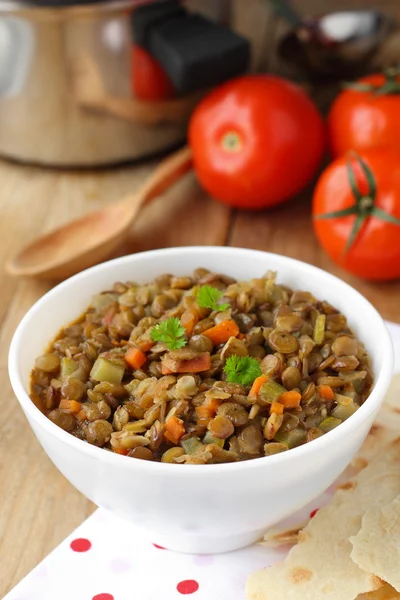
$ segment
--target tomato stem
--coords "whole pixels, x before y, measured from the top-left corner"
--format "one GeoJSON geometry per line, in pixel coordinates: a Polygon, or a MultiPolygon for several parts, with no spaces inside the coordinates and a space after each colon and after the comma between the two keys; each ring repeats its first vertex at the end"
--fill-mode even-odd
{"type": "Polygon", "coordinates": [[[342,254],[346,255],[353,246],[362,228],[368,219],[372,216],[381,220],[395,225],[400,226],[400,219],[386,212],[375,204],[377,192],[377,187],[375,177],[371,169],[361,157],[357,153],[353,151],[350,155],[347,165],[347,170],[349,183],[355,202],[352,206],[344,209],[315,216],[314,219],[325,219],[340,218],[355,215],[356,217],[348,239],[342,254]],[[357,183],[353,165],[351,161],[352,157],[359,165],[367,181],[368,187],[368,194],[362,194],[357,183]]]}
{"type": "Polygon", "coordinates": [[[358,214],[356,218],[352,229],[349,237],[346,244],[343,254],[345,255],[350,249],[354,243],[360,231],[364,224],[365,220],[365,216],[361,215],[363,214],[358,214]]]}
{"type": "Polygon", "coordinates": [[[362,197],[362,195],[358,188],[355,175],[350,159],[348,159],[347,162],[347,168],[348,178],[351,189],[353,196],[358,204],[361,201],[362,197]]]}
{"type": "Polygon", "coordinates": [[[360,198],[359,203],[359,207],[361,212],[364,213],[370,213],[374,205],[373,202],[372,198],[368,196],[364,196],[360,198]]]}
{"type": "Polygon", "coordinates": [[[400,94],[400,83],[399,79],[400,73],[400,67],[390,67],[382,72],[384,79],[383,83],[379,85],[372,84],[359,81],[347,83],[343,84],[342,88],[362,92],[370,92],[377,96],[392,95],[400,94]]]}
{"type": "Polygon", "coordinates": [[[240,134],[235,131],[229,131],[223,135],[221,142],[223,149],[231,153],[235,153],[240,151],[242,147],[242,140],[240,134]]]}
{"type": "Polygon", "coordinates": [[[357,214],[357,209],[355,205],[348,208],[342,210],[336,211],[331,212],[320,215],[314,216],[315,219],[320,220],[327,220],[333,218],[338,218],[345,217],[350,215],[357,214]]]}

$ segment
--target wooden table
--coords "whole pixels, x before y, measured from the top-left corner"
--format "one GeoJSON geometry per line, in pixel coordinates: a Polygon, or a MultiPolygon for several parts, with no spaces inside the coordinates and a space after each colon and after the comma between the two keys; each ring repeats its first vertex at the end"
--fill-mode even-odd
{"type": "MultiPolygon", "coordinates": [[[[12,393],[7,374],[7,356],[9,344],[16,325],[25,312],[51,285],[43,282],[10,279],[4,274],[3,259],[38,234],[132,192],[154,167],[153,163],[107,171],[91,172],[58,172],[0,162],[0,240],[1,289],[0,300],[0,407],[2,416],[0,424],[0,598],[10,589],[96,508],[67,482],[50,462],[34,437],[12,393]]],[[[310,192],[279,208],[263,213],[233,211],[207,197],[190,174],[168,193],[144,209],[132,231],[131,239],[120,252],[127,253],[178,245],[230,245],[267,250],[298,258],[319,266],[340,276],[366,295],[385,318],[400,321],[400,283],[374,285],[357,280],[336,268],[316,243],[310,220],[310,192]]]]}

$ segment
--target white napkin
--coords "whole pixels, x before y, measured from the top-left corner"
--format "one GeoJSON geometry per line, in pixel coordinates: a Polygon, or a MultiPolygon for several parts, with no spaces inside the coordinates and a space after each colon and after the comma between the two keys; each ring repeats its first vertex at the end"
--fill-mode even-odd
{"type": "MultiPolygon", "coordinates": [[[[4,600],[179,600],[186,596],[198,600],[243,600],[246,577],[253,571],[271,565],[284,557],[288,550],[288,546],[273,549],[255,545],[234,552],[217,555],[186,555],[176,553],[157,547],[137,532],[136,528],[102,509],[98,509],[8,594],[4,600]]],[[[301,511],[282,522],[282,528],[301,524],[311,513],[329,500],[335,490],[333,484],[325,493],[301,511]]],[[[400,371],[400,326],[388,323],[396,351],[396,371],[400,371]]]]}

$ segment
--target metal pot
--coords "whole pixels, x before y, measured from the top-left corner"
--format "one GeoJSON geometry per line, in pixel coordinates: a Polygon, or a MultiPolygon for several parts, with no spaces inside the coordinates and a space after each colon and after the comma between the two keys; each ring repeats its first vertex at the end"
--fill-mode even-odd
{"type": "MultiPolygon", "coordinates": [[[[84,4],[79,0],[68,6],[47,6],[61,0],[42,0],[41,5],[31,3],[0,0],[0,155],[21,161],[59,166],[88,166],[112,164],[138,159],[172,148],[183,140],[189,115],[201,95],[201,91],[167,100],[150,102],[135,98],[132,88],[132,48],[133,44],[132,15],[147,0],[92,0],[92,4],[84,4]]],[[[215,0],[215,16],[220,15],[221,7],[226,10],[230,2],[215,0]]]]}

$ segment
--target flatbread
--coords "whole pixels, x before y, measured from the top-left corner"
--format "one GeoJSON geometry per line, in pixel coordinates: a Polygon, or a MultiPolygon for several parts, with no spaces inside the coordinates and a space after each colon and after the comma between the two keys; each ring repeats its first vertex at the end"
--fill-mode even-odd
{"type": "Polygon", "coordinates": [[[350,541],[353,547],[351,557],[356,564],[365,571],[372,572],[387,582],[399,592],[400,588],[400,495],[391,502],[383,506],[378,506],[369,510],[363,517],[361,529],[350,541]]]}
{"type": "Polygon", "coordinates": [[[270,528],[259,543],[259,544],[268,547],[278,547],[284,545],[297,543],[300,533],[307,524],[307,521],[289,528],[282,529],[276,528],[270,528]]]}
{"type": "MultiPolygon", "coordinates": [[[[399,577],[398,572],[400,560],[400,551],[399,542],[400,532],[398,524],[393,523],[394,527],[389,536],[387,520],[396,517],[400,521],[400,501],[398,497],[386,506],[372,509],[365,514],[362,520],[362,526],[357,535],[352,537],[350,541],[353,547],[351,557],[364,571],[367,564],[371,567],[370,571],[375,573],[383,579],[395,584],[396,590],[388,583],[377,591],[362,595],[356,600],[400,600],[399,585],[399,577]],[[374,548],[368,548],[367,541],[375,538],[375,534],[385,537],[387,545],[381,544],[381,540],[376,540],[381,547],[379,552],[374,548]],[[372,557],[370,553],[374,553],[373,566],[371,563],[372,557]],[[396,511],[395,516],[392,511],[396,511]]],[[[361,450],[360,457],[369,461],[371,454],[386,441],[400,433],[400,374],[396,374],[392,379],[390,386],[372,429],[361,450]]],[[[355,460],[357,463],[358,455],[355,460]]]]}
{"type": "Polygon", "coordinates": [[[325,600],[355,600],[358,595],[380,589],[383,584],[380,578],[359,568],[350,558],[352,546],[348,538],[357,534],[361,527],[362,517],[367,510],[389,503],[400,494],[400,437],[386,447],[364,468],[344,486],[336,491],[331,502],[319,510],[300,535],[299,542],[289,553],[284,561],[264,570],[253,573],[248,579],[246,591],[248,600],[315,600],[321,598],[325,600]]]}
{"type": "Polygon", "coordinates": [[[384,401],[384,405],[392,409],[394,413],[397,413],[400,417],[400,373],[396,373],[392,378],[390,385],[385,397],[384,401]]]}
{"type": "Polygon", "coordinates": [[[359,595],[356,600],[400,600],[400,594],[393,588],[390,585],[386,584],[378,590],[364,594],[359,595]]]}
{"type": "Polygon", "coordinates": [[[396,374],[393,378],[386,394],[382,405],[377,415],[369,433],[365,441],[359,451],[351,462],[351,466],[359,470],[365,467],[367,463],[371,461],[382,448],[385,445],[397,438],[400,434],[400,374],[396,374]]]}

